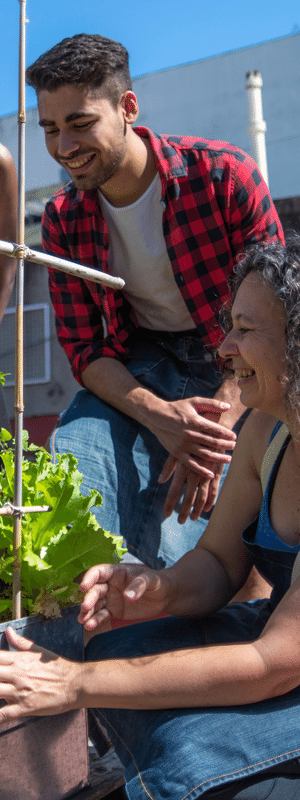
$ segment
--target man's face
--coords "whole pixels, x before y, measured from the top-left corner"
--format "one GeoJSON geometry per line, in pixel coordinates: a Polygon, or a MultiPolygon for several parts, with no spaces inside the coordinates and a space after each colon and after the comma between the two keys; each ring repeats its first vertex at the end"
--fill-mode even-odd
{"type": "Polygon", "coordinates": [[[122,101],[115,108],[107,98],[97,97],[95,92],[88,89],[67,84],[54,91],[41,90],[38,96],[39,124],[44,128],[46,145],[49,154],[68,172],[76,187],[82,190],[99,188],[115,177],[121,165],[125,162],[127,149],[126,132],[122,101]]]}

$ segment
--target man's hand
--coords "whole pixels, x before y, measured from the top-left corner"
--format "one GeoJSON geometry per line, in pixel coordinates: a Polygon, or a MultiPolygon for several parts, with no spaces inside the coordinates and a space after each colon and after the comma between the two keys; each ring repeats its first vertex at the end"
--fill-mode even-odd
{"type": "Polygon", "coordinates": [[[12,627],[7,627],[6,634],[9,644],[19,652],[0,650],[0,698],[8,704],[0,709],[0,724],[13,720],[19,717],[35,715],[42,716],[62,713],[80,707],[78,701],[81,671],[82,665],[62,658],[43,648],[38,647],[27,639],[19,635],[12,627]]]}
{"type": "Polygon", "coordinates": [[[151,431],[160,442],[167,452],[190,469],[203,475],[204,478],[213,478],[215,473],[210,471],[210,463],[218,462],[223,463],[231,459],[224,455],[224,451],[233,449],[237,436],[232,432],[230,424],[218,425],[219,414],[226,414],[230,411],[231,402],[226,397],[214,398],[193,397],[174,401],[166,401],[141,385],[129,372],[121,362],[108,358],[94,360],[83,372],[82,377],[84,385],[92,392],[109,404],[131,417],[151,431]]]}
{"type": "MultiPolygon", "coordinates": [[[[202,512],[209,512],[215,503],[219,489],[219,485],[223,470],[224,463],[229,463],[231,459],[223,450],[219,453],[220,459],[214,463],[210,463],[210,470],[209,474],[206,462],[199,464],[199,471],[197,472],[187,468],[173,457],[169,456],[166,461],[159,479],[160,483],[166,482],[173,473],[173,479],[170,486],[164,506],[164,516],[169,518],[184,491],[184,495],[180,507],[178,518],[179,524],[184,524],[189,516],[193,521],[197,520],[202,512]]],[[[211,412],[206,412],[205,416],[212,421],[219,421],[221,414],[214,414],[211,412]]]]}
{"type": "Polygon", "coordinates": [[[87,631],[94,631],[110,618],[129,620],[150,619],[167,611],[167,606],[174,591],[171,578],[167,569],[157,572],[145,566],[124,563],[116,565],[99,565],[91,568],[85,575],[80,584],[80,589],[86,593],[83,601],[78,619],[87,631]]]}
{"type": "Polygon", "coordinates": [[[141,385],[129,372],[121,362],[108,358],[102,358],[92,362],[82,374],[83,384],[96,395],[149,429],[161,443],[169,455],[162,472],[161,482],[168,480],[175,470],[177,463],[182,465],[190,472],[184,471],[178,467],[165,508],[166,515],[170,514],[174,504],[185,485],[187,493],[181,521],[186,519],[188,504],[195,503],[195,515],[199,516],[203,509],[209,510],[214,503],[224,463],[229,463],[231,459],[225,451],[234,449],[236,438],[232,428],[244,409],[238,401],[240,393],[233,379],[224,382],[213,399],[197,397],[173,401],[163,400],[141,385]],[[222,425],[218,422],[222,413],[222,425]]]}
{"type": "Polygon", "coordinates": [[[208,479],[214,477],[215,473],[209,466],[215,462],[224,464],[230,462],[230,457],[224,451],[234,449],[236,438],[235,433],[227,427],[218,424],[219,416],[230,409],[230,404],[226,403],[215,398],[209,399],[194,397],[175,401],[163,401],[163,411],[160,406],[149,418],[148,427],[157,437],[168,453],[188,468],[208,479]]]}
{"type": "MultiPolygon", "coordinates": [[[[167,482],[173,473],[173,477],[164,506],[164,513],[166,517],[171,515],[183,492],[184,493],[179,512],[178,521],[182,524],[186,521],[189,515],[193,521],[197,520],[202,512],[207,512],[211,510],[217,497],[224,464],[231,462],[231,457],[225,453],[225,448],[221,446],[221,441],[215,440],[214,449],[218,452],[215,461],[199,459],[198,470],[187,468],[182,459],[178,459],[173,456],[169,455],[163,467],[159,482],[167,482]]],[[[225,406],[222,411],[216,407],[208,408],[208,404],[201,412],[207,421],[214,423],[219,423],[221,417],[223,425],[218,424],[219,429],[224,428],[229,434],[246,408],[239,401],[240,392],[235,380],[231,379],[224,382],[218,391],[214,400],[225,406]]],[[[213,448],[208,449],[206,457],[211,458],[213,448]]],[[[230,448],[225,447],[233,450],[234,442],[230,448]]]]}
{"type": "Polygon", "coordinates": [[[188,469],[171,457],[168,457],[161,474],[159,481],[161,483],[165,482],[173,472],[173,479],[169,488],[163,511],[165,517],[169,517],[174,510],[183,492],[184,492],[178,516],[178,522],[183,525],[189,516],[195,522],[203,511],[207,512],[211,510],[216,500],[218,492],[220,479],[222,475],[223,467],[222,463],[214,464],[215,474],[213,476],[206,479],[200,474],[188,469]],[[170,467],[173,461],[174,467],[170,474],[170,467]],[[163,477],[166,473],[167,477],[163,477]]]}

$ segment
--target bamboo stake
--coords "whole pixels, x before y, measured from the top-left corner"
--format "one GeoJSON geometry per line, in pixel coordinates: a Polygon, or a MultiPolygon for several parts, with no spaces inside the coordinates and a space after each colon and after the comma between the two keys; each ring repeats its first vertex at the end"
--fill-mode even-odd
{"type": "MultiPolygon", "coordinates": [[[[24,285],[25,203],[25,124],[26,120],[25,101],[25,41],[26,19],[26,0],[19,0],[20,9],[19,20],[19,86],[18,109],[18,227],[17,236],[20,249],[17,255],[16,296],[16,318],[15,341],[16,374],[15,379],[15,473],[14,506],[19,510],[22,505],[22,456],[23,414],[24,409],[23,400],[23,289],[24,285]]],[[[20,580],[21,558],[21,528],[22,514],[20,510],[14,515],[13,546],[14,557],[13,570],[13,618],[17,619],[21,618],[21,597],[20,580]]]]}

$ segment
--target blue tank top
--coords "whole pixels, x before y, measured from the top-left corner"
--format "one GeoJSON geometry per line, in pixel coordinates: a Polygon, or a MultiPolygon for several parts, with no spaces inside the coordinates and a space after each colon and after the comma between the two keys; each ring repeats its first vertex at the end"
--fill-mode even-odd
{"type": "MultiPolygon", "coordinates": [[[[263,499],[260,513],[259,515],[255,541],[264,548],[273,549],[284,551],[288,551],[297,553],[300,548],[300,544],[295,546],[291,546],[284,542],[278,537],[271,524],[269,511],[273,490],[280,465],[285,451],[291,437],[289,435],[286,439],[275,461],[270,474],[266,490],[263,499]]],[[[281,426],[281,423],[277,423],[271,435],[270,443],[281,426]]]]}
{"type": "MultiPolygon", "coordinates": [[[[290,586],[292,569],[296,556],[300,549],[300,545],[291,547],[279,538],[271,525],[269,511],[272,494],[280,464],[289,440],[288,436],[274,464],[271,472],[258,517],[243,531],[242,538],[258,570],[274,587],[270,601],[273,610],[290,586]]],[[[281,424],[279,421],[274,428],[270,441],[275,435],[281,424]]]]}

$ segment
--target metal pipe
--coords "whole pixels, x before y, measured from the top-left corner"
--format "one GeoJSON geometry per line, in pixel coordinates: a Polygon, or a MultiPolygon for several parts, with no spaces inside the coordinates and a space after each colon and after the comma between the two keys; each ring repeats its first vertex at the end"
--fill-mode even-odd
{"type": "Polygon", "coordinates": [[[21,247],[17,244],[0,240],[0,252],[12,258],[17,257],[22,254],[26,261],[31,261],[35,263],[39,263],[54,269],[72,274],[84,279],[89,280],[106,285],[114,289],[121,289],[125,286],[125,281],[118,277],[114,277],[100,271],[57,257],[41,252],[33,250],[24,245],[21,247]]]}
{"type": "Polygon", "coordinates": [[[246,73],[246,89],[248,93],[249,117],[249,121],[248,132],[250,136],[252,144],[252,154],[267,185],[268,185],[268,173],[266,147],[265,134],[267,127],[266,123],[263,119],[262,96],[261,90],[263,83],[260,71],[253,70],[246,73]]]}
{"type": "Polygon", "coordinates": [[[26,506],[16,507],[8,501],[4,506],[0,508],[0,516],[14,516],[18,514],[35,513],[48,512],[52,511],[52,506],[26,506]]]}
{"type": "MultiPolygon", "coordinates": [[[[22,250],[24,246],[25,222],[25,124],[26,120],[25,97],[25,49],[26,27],[26,0],[19,0],[20,9],[19,18],[19,85],[18,108],[18,211],[17,236],[20,249],[17,255],[16,290],[16,314],[15,347],[16,370],[15,381],[15,474],[14,497],[14,506],[19,510],[22,505],[22,455],[23,413],[24,409],[23,398],[23,312],[24,266],[24,254],[22,250]]],[[[21,592],[20,581],[22,536],[21,529],[22,514],[20,510],[14,514],[13,539],[13,552],[14,556],[13,569],[13,618],[17,619],[21,618],[21,592]]]]}

